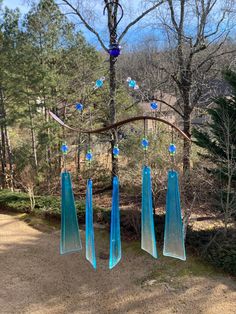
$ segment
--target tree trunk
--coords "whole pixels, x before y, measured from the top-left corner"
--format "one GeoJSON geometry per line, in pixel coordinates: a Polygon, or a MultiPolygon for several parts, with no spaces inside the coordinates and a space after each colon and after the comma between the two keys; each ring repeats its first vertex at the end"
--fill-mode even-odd
{"type": "Polygon", "coordinates": [[[1,185],[4,190],[6,187],[6,155],[5,138],[4,128],[1,124],[1,185]]]}
{"type": "MultiPolygon", "coordinates": [[[[190,162],[191,146],[191,142],[190,142],[186,139],[184,139],[183,154],[183,172],[185,176],[189,176],[190,174],[190,162]]],[[[189,137],[191,137],[191,125],[190,120],[185,120],[184,123],[184,130],[183,130],[185,134],[189,137]]]]}
{"type": "Polygon", "coordinates": [[[6,176],[7,161],[6,160],[6,149],[5,132],[4,128],[5,124],[5,120],[6,116],[3,99],[3,91],[1,87],[0,92],[0,121],[1,127],[0,125],[1,137],[1,186],[3,189],[6,188],[7,181],[6,176]]]}
{"type": "Polygon", "coordinates": [[[32,144],[32,151],[34,163],[34,168],[35,166],[36,173],[38,173],[38,163],[37,152],[36,145],[35,130],[33,118],[31,110],[30,105],[29,106],[30,123],[31,138],[32,144]]]}
{"type": "Polygon", "coordinates": [[[8,133],[7,127],[5,124],[5,132],[6,146],[8,157],[10,173],[10,185],[12,192],[14,189],[14,173],[13,156],[11,146],[11,145],[8,133]]]}
{"type": "MultiPolygon", "coordinates": [[[[191,168],[190,164],[191,150],[191,142],[185,139],[184,138],[183,153],[183,171],[184,183],[184,187],[186,192],[191,190],[190,187],[190,176],[191,168]]],[[[184,122],[183,120],[184,125],[183,130],[186,135],[190,138],[191,138],[191,111],[189,107],[190,106],[186,106],[184,112],[184,122]]]]}
{"type": "MultiPolygon", "coordinates": [[[[47,170],[48,171],[47,176],[48,191],[50,194],[51,190],[51,183],[52,173],[51,156],[50,138],[50,129],[51,128],[47,127],[47,137],[46,152],[47,170]]],[[[49,119],[49,113],[47,108],[45,106],[45,120],[48,125],[49,119]]]]}
{"type": "MultiPolygon", "coordinates": [[[[114,57],[110,56],[110,105],[110,123],[112,124],[116,122],[116,111],[115,98],[117,85],[116,78],[116,60],[114,57]]],[[[114,158],[113,153],[113,149],[116,144],[117,146],[117,142],[118,138],[116,129],[112,133],[111,147],[112,167],[112,177],[118,175],[118,158],[114,158]]],[[[113,41],[111,36],[111,38],[111,44],[113,41]]]]}

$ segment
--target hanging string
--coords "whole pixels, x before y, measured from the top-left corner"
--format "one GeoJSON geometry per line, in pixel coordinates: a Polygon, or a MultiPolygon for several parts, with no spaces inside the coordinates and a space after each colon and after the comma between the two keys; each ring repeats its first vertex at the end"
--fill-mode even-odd
{"type": "MultiPolygon", "coordinates": [[[[146,167],[147,163],[147,148],[144,148],[144,164],[146,167]]],[[[144,119],[144,139],[146,139],[146,132],[147,134],[146,125],[146,119],[144,119]]]]}
{"type": "MultiPolygon", "coordinates": [[[[91,148],[91,135],[92,134],[88,133],[88,143],[87,147],[86,160],[88,163],[88,176],[89,178],[87,179],[91,179],[91,164],[93,156],[91,148]]],[[[89,106],[89,116],[90,126],[92,129],[92,118],[91,109],[89,106]]]]}
{"type": "MultiPolygon", "coordinates": [[[[175,154],[173,153],[169,154],[171,155],[171,161],[172,169],[172,173],[174,171],[175,159],[175,154]]],[[[171,131],[171,145],[174,145],[174,131],[172,126],[171,131]]]]}
{"type": "MultiPolygon", "coordinates": [[[[63,163],[62,168],[63,166],[63,172],[67,172],[67,166],[66,159],[68,152],[68,147],[65,139],[66,137],[66,131],[67,131],[65,127],[63,127],[62,130],[63,143],[62,144],[61,149],[63,156],[63,163]]],[[[66,108],[64,108],[64,116],[65,122],[67,117],[66,114],[66,108]]]]}
{"type": "Polygon", "coordinates": [[[67,171],[66,167],[67,169],[66,158],[66,154],[63,154],[63,169],[65,173],[67,171]]]}
{"type": "Polygon", "coordinates": [[[91,134],[88,134],[88,148],[87,153],[88,169],[88,179],[91,179],[91,161],[92,157],[91,146],[91,134]]]}

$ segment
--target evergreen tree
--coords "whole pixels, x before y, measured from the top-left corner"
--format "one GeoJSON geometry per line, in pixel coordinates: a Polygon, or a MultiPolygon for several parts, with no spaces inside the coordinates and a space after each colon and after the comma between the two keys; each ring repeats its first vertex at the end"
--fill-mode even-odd
{"type": "MultiPolygon", "coordinates": [[[[194,129],[194,135],[197,145],[206,150],[206,154],[201,154],[202,157],[210,161],[211,167],[206,170],[212,173],[220,184],[221,188],[221,205],[225,215],[225,229],[231,216],[236,213],[236,73],[229,70],[224,73],[225,79],[231,87],[232,93],[228,96],[221,97],[214,99],[215,106],[207,110],[209,115],[210,121],[204,129],[194,129]]],[[[215,192],[219,195],[219,191],[215,192]]]]}
{"type": "MultiPolygon", "coordinates": [[[[15,111],[13,99],[16,90],[19,83],[17,79],[18,74],[16,66],[19,50],[19,44],[21,32],[19,28],[19,20],[20,14],[18,10],[11,10],[6,7],[2,13],[3,18],[0,23],[0,129],[1,135],[0,148],[1,168],[0,175],[2,188],[9,187],[13,188],[14,175],[12,151],[9,134],[9,125],[12,125],[15,119],[15,111]]],[[[19,109],[19,115],[22,113],[19,109]]]]}

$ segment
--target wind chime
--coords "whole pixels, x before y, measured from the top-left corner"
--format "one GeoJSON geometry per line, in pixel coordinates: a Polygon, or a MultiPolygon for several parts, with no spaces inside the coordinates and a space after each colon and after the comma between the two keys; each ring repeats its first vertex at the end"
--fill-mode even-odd
{"type": "MultiPolygon", "coordinates": [[[[189,140],[188,136],[177,127],[168,121],[159,117],[155,114],[150,116],[136,116],[96,130],[83,130],[74,128],[67,125],[57,116],[50,111],[50,116],[62,126],[72,131],[88,134],[89,138],[86,159],[89,167],[86,191],[86,227],[85,236],[86,258],[95,270],[97,268],[93,219],[93,183],[90,168],[93,157],[91,145],[91,134],[100,133],[111,130],[117,130],[117,128],[134,121],[143,121],[144,135],[141,143],[144,153],[144,160],[142,170],[142,196],[141,219],[141,248],[155,258],[158,258],[155,230],[153,205],[152,188],[151,168],[148,164],[147,153],[149,146],[149,142],[147,134],[147,121],[151,120],[165,124],[171,127],[172,131],[172,141],[168,148],[171,159],[172,166],[168,173],[166,203],[166,209],[164,238],[163,255],[180,259],[186,260],[185,246],[184,241],[184,230],[181,211],[178,172],[174,170],[174,162],[176,151],[176,147],[174,143],[174,130],[180,133],[181,136],[189,140]]],[[[66,167],[66,158],[68,151],[68,146],[64,142],[61,148],[63,155],[63,169],[61,175],[61,228],[60,253],[65,254],[80,251],[82,247],[77,215],[72,185],[71,176],[66,167]]],[[[113,184],[111,214],[110,227],[110,245],[109,268],[111,269],[117,265],[121,259],[120,211],[119,206],[119,177],[113,176],[113,184]]],[[[111,32],[111,43],[108,52],[114,62],[121,52],[121,48],[117,40],[116,29],[123,16],[123,10],[121,5],[111,0],[104,8],[104,14],[109,5],[117,5],[121,10],[121,16],[111,32]]],[[[127,80],[128,87],[138,92],[139,87],[135,80],[129,77],[127,80]]],[[[101,77],[95,83],[93,90],[102,88],[106,77],[101,77]]],[[[114,158],[118,158],[120,151],[117,145],[112,151],[114,158]]],[[[149,106],[154,113],[158,108],[158,104],[152,101],[149,106]]],[[[82,113],[84,108],[83,104],[77,103],[74,108],[82,113]]]]}
{"type": "MultiPolygon", "coordinates": [[[[174,143],[174,129],[178,131],[184,138],[190,139],[181,130],[168,121],[155,116],[139,116],[130,118],[100,129],[94,130],[83,130],[75,129],[67,125],[58,117],[54,113],[50,112],[51,116],[64,127],[77,132],[88,133],[89,137],[89,143],[86,155],[86,160],[89,166],[89,177],[87,181],[86,198],[86,258],[96,270],[97,265],[96,260],[93,220],[92,181],[90,168],[93,157],[91,146],[91,134],[95,133],[99,133],[113,129],[131,122],[142,120],[144,124],[144,135],[141,143],[144,153],[144,159],[142,171],[142,197],[141,220],[141,248],[157,259],[158,255],[156,241],[153,208],[151,169],[147,161],[147,151],[150,145],[147,134],[147,128],[146,124],[148,120],[152,120],[161,122],[171,126],[172,139],[168,148],[171,159],[172,166],[168,173],[166,203],[166,209],[164,238],[163,255],[180,259],[186,260],[184,240],[184,230],[181,211],[178,172],[174,170],[174,162],[176,151],[176,146],[174,143]]],[[[61,232],[60,253],[65,254],[80,251],[82,248],[78,222],[74,198],[71,177],[66,166],[66,156],[68,152],[68,147],[65,142],[61,148],[63,155],[63,170],[61,176],[62,195],[61,196],[61,232]]],[[[120,213],[119,204],[119,180],[117,176],[113,176],[113,185],[110,228],[110,247],[109,268],[111,269],[118,264],[121,259],[120,213]]],[[[117,145],[113,150],[114,157],[118,158],[120,151],[117,145]]],[[[152,110],[157,110],[158,106],[151,103],[150,106],[152,110]]],[[[83,105],[76,104],[77,110],[82,111],[83,105]]]]}

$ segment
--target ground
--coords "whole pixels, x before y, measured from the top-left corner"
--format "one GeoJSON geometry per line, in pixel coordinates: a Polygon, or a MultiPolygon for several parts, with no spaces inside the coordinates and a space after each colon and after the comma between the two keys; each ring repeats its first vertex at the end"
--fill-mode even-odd
{"type": "MultiPolygon", "coordinates": [[[[35,229],[29,225],[30,221],[25,222],[16,215],[0,214],[0,260],[1,278],[0,301],[0,313],[33,313],[37,314],[84,313],[100,314],[113,313],[176,313],[185,314],[236,313],[236,280],[204,264],[189,254],[187,262],[162,257],[160,251],[160,259],[156,260],[140,250],[138,242],[123,243],[122,260],[118,266],[110,271],[108,267],[108,235],[106,231],[100,228],[96,228],[96,248],[98,260],[98,270],[94,271],[86,260],[84,247],[82,252],[64,256],[59,256],[59,229],[46,226],[35,229]]],[[[39,227],[41,222],[36,222],[34,226],[39,227]]],[[[82,229],[81,233],[84,244],[84,233],[82,229]]]]}

